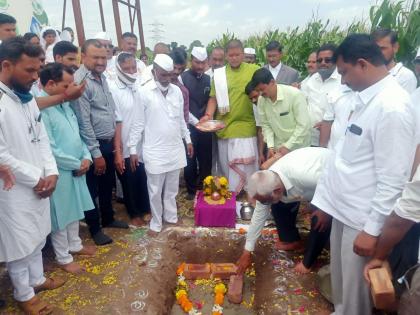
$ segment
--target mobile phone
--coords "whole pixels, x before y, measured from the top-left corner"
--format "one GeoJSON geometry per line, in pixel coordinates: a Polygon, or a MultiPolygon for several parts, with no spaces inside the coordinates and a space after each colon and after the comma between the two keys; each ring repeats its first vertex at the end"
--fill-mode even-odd
{"type": "Polygon", "coordinates": [[[89,71],[87,72],[86,73],[80,82],[78,83],[79,85],[83,83],[86,79],[90,72],[89,71]]]}

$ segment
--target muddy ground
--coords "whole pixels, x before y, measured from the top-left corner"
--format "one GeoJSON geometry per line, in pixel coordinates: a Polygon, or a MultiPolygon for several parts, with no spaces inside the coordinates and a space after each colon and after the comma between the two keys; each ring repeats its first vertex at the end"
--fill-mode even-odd
{"type": "MultiPolygon", "coordinates": [[[[51,250],[45,250],[44,260],[47,275],[58,275],[68,278],[67,283],[63,287],[53,291],[39,293],[41,298],[56,306],[55,314],[121,314],[147,314],[151,315],[182,314],[179,306],[175,304],[174,290],[176,285],[176,269],[181,262],[199,263],[212,262],[234,262],[238,259],[243,248],[245,237],[236,230],[219,228],[215,229],[193,227],[192,202],[185,199],[185,192],[182,192],[178,200],[180,216],[183,220],[183,227],[167,227],[155,240],[146,236],[147,228],[124,230],[107,229],[106,232],[114,238],[114,244],[98,248],[97,256],[93,258],[78,257],[75,259],[88,268],[86,273],[76,276],[66,274],[55,266],[51,250]]],[[[248,275],[244,297],[244,302],[238,306],[231,304],[226,300],[224,304],[225,314],[314,314],[321,309],[331,308],[330,304],[320,295],[316,285],[316,274],[312,273],[302,276],[296,275],[292,268],[295,262],[302,258],[301,253],[288,254],[274,249],[275,234],[272,229],[266,229],[258,244],[255,257],[255,274],[248,275]]],[[[0,298],[7,299],[7,307],[1,310],[0,314],[19,314],[12,297],[12,289],[3,265],[0,265],[0,298]]],[[[193,302],[204,302],[203,315],[208,314],[213,302],[211,288],[202,283],[191,288],[190,297],[193,302]]],[[[308,216],[302,215],[298,222],[304,236],[307,232],[308,216]]],[[[123,204],[115,204],[118,218],[126,218],[123,204]]],[[[82,240],[91,244],[86,227],[81,225],[82,240]]],[[[317,268],[325,264],[328,259],[326,251],[317,264],[317,268]]]]}

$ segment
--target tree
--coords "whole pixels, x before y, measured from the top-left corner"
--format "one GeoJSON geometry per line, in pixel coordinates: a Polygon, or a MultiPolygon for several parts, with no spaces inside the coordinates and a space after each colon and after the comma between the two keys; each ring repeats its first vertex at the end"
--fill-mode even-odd
{"type": "Polygon", "coordinates": [[[171,50],[173,50],[177,48],[178,48],[178,43],[176,42],[171,42],[170,45],[171,50]]]}
{"type": "Polygon", "coordinates": [[[203,46],[200,40],[194,40],[190,45],[188,51],[189,52],[191,52],[193,48],[194,47],[198,46],[203,47],[203,46]]]}

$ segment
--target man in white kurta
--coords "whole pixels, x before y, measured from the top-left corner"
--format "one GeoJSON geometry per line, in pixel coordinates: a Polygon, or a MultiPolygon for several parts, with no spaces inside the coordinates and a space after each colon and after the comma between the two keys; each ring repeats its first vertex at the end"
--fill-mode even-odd
{"type": "Polygon", "coordinates": [[[387,71],[384,59],[378,47],[367,34],[355,34],[347,37],[337,50],[337,67],[342,76],[342,80],[355,92],[350,105],[353,109],[348,118],[346,131],[339,140],[319,180],[312,202],[315,206],[333,217],[331,236],[331,277],[335,314],[351,315],[370,314],[372,306],[369,289],[363,278],[363,269],[368,257],[373,254],[378,236],[381,232],[383,224],[399,195],[410,173],[409,166],[413,157],[415,148],[414,139],[415,126],[414,115],[408,94],[387,71]]]}
{"type": "Polygon", "coordinates": [[[42,49],[35,47],[27,47],[27,43],[20,37],[3,42],[0,48],[3,54],[0,60],[3,70],[8,63],[8,71],[4,70],[0,71],[0,164],[10,168],[16,179],[15,186],[8,191],[0,189],[0,262],[6,262],[8,271],[14,288],[14,296],[21,306],[35,299],[34,287],[41,287],[51,284],[51,279],[44,278],[41,250],[45,243],[45,239],[51,230],[49,197],[55,188],[58,172],[54,158],[51,152],[48,138],[36,103],[29,91],[39,68],[39,57],[42,49]],[[20,48],[22,52],[20,57],[16,55],[16,47],[20,48]]]}
{"type": "Polygon", "coordinates": [[[188,154],[192,156],[192,146],[190,136],[184,119],[183,108],[183,97],[179,88],[170,83],[170,77],[173,70],[173,61],[168,55],[158,54],[155,58],[153,68],[153,78],[143,84],[139,93],[141,106],[137,106],[134,120],[130,132],[128,147],[130,151],[131,167],[135,168],[138,164],[137,145],[141,140],[143,144],[142,157],[145,165],[152,216],[150,226],[151,234],[155,235],[162,230],[162,217],[166,223],[176,224],[178,220],[177,215],[176,196],[178,192],[180,170],[186,166],[186,156],[183,138],[187,144],[188,154]]]}

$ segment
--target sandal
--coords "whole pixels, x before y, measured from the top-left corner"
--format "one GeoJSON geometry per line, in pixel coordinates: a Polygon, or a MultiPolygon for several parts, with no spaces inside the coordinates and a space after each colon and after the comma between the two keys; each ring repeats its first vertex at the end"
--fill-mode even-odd
{"type": "Polygon", "coordinates": [[[35,294],[36,293],[38,293],[42,291],[49,290],[53,290],[58,288],[64,285],[66,281],[66,280],[63,279],[58,277],[49,277],[51,278],[47,278],[45,282],[42,284],[38,286],[34,287],[35,294]]]}
{"type": "Polygon", "coordinates": [[[18,301],[17,302],[18,305],[21,310],[27,315],[45,315],[52,314],[53,310],[52,306],[38,298],[39,297],[35,296],[34,297],[27,301],[22,302],[18,301]]]}

